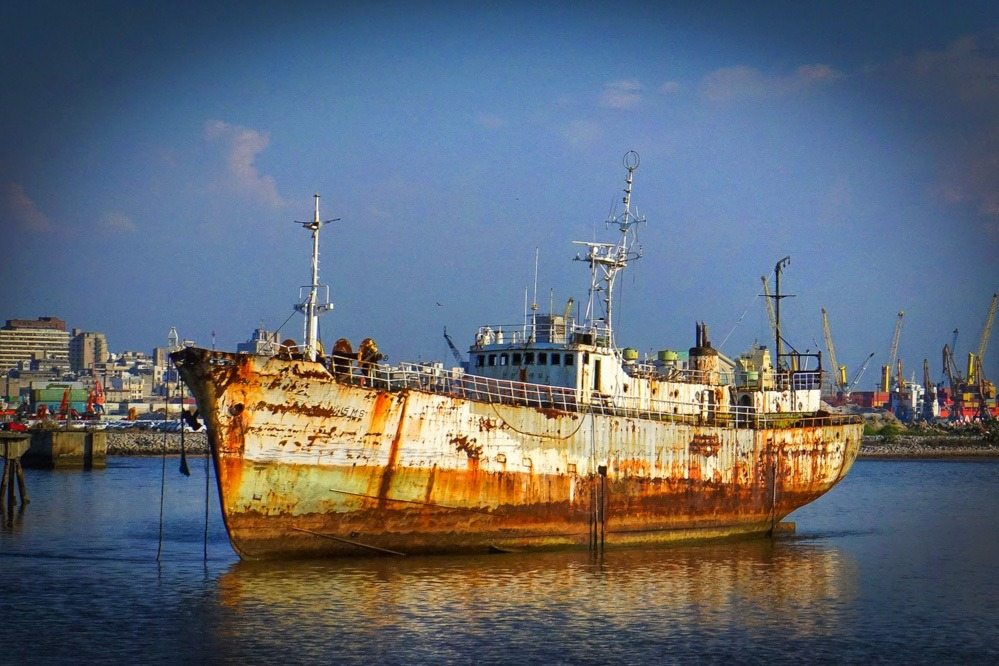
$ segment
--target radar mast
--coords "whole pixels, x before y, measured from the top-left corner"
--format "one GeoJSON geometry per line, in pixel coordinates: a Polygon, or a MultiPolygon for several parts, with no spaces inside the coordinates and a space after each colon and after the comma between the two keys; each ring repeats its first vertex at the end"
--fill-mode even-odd
{"type": "Polygon", "coordinates": [[[623,157],[623,164],[627,171],[626,183],[623,199],[624,209],[620,215],[612,216],[606,221],[607,225],[617,225],[621,237],[616,244],[578,241],[572,243],[588,247],[586,257],[576,256],[576,260],[586,260],[590,266],[591,280],[584,320],[586,325],[601,337],[599,329],[604,329],[609,345],[614,348],[613,318],[614,308],[614,285],[617,274],[626,267],[630,261],[641,258],[641,247],[637,245],[636,225],[646,222],[645,217],[632,210],[631,203],[633,176],[639,165],[640,159],[637,152],[630,151],[623,157]],[[595,310],[599,301],[603,303],[603,316],[598,316],[595,310]],[[601,291],[604,295],[602,299],[596,297],[601,291]]]}

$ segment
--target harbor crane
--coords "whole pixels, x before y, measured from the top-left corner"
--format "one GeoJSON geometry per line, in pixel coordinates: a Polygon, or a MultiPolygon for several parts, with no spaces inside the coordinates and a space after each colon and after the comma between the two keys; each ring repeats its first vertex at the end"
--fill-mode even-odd
{"type": "Polygon", "coordinates": [[[443,337],[444,337],[452,355],[459,366],[464,366],[464,361],[460,353],[449,334],[447,332],[444,326],[443,337]]]}
{"type": "Polygon", "coordinates": [[[866,370],[870,362],[875,355],[875,352],[871,352],[867,357],[859,369],[854,375],[846,389],[845,394],[848,398],[853,391],[866,370]]]}
{"type": "Polygon", "coordinates": [[[821,308],[823,331],[824,339],[829,356],[830,365],[832,370],[833,379],[833,383],[839,391],[845,394],[847,390],[848,383],[847,379],[846,366],[838,364],[833,341],[827,312],[825,308],[821,308]]]}
{"type": "Polygon", "coordinates": [[[969,384],[976,382],[980,373],[980,369],[984,363],[984,358],[988,345],[995,317],[999,293],[994,293],[992,299],[985,321],[977,350],[975,354],[969,354],[967,372],[967,380],[969,384]]]}
{"type": "Polygon", "coordinates": [[[900,310],[897,315],[893,336],[889,349],[888,363],[882,367],[881,382],[881,392],[888,392],[890,388],[891,373],[895,369],[902,326],[904,315],[904,311],[900,310]]]}

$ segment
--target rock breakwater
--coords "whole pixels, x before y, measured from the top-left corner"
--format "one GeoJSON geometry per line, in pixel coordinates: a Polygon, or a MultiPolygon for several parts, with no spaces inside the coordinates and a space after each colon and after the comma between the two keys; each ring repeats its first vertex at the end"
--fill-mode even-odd
{"type": "MultiPolygon", "coordinates": [[[[181,433],[172,433],[141,431],[107,432],[107,454],[112,455],[158,455],[167,454],[172,455],[181,453],[181,433]]],[[[202,432],[184,433],[184,448],[187,454],[205,454],[207,449],[206,433],[202,432]]]]}
{"type": "Polygon", "coordinates": [[[966,436],[925,436],[899,435],[887,438],[877,435],[863,437],[859,454],[860,458],[930,458],[999,456],[999,446],[989,443],[984,437],[966,436]]]}

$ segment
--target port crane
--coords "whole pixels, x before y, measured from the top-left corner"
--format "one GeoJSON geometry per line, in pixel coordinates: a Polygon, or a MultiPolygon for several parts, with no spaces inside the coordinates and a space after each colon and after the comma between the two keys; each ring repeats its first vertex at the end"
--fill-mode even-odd
{"type": "Polygon", "coordinates": [[[897,315],[894,331],[889,350],[888,363],[882,367],[881,384],[881,392],[888,392],[890,389],[890,380],[891,374],[896,365],[904,312],[900,310],[897,315]]]}
{"type": "Polygon", "coordinates": [[[994,293],[992,299],[983,328],[978,347],[975,354],[969,354],[967,373],[967,380],[969,384],[975,383],[981,374],[980,369],[983,363],[996,313],[997,303],[999,299],[999,293],[994,293]]]}
{"type": "Polygon", "coordinates": [[[847,381],[846,366],[838,364],[836,355],[827,312],[825,308],[821,308],[824,341],[829,355],[829,359],[833,377],[833,383],[838,390],[843,393],[847,393],[848,382],[847,381]]]}
{"type": "Polygon", "coordinates": [[[446,327],[444,327],[443,335],[450,350],[452,355],[459,366],[464,366],[464,361],[459,351],[455,345],[452,339],[446,330],[446,327]]]}
{"type": "Polygon", "coordinates": [[[872,351],[867,357],[859,369],[854,375],[844,393],[848,397],[853,391],[866,370],[870,362],[875,355],[872,351]]]}

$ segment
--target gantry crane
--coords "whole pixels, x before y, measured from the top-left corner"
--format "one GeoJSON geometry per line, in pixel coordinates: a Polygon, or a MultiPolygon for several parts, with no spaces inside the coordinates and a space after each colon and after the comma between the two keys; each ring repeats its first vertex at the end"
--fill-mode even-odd
{"type": "Polygon", "coordinates": [[[888,363],[882,367],[881,386],[881,392],[888,392],[890,389],[890,380],[892,371],[895,369],[897,357],[904,312],[900,310],[897,315],[895,327],[889,351],[888,363]]]}

